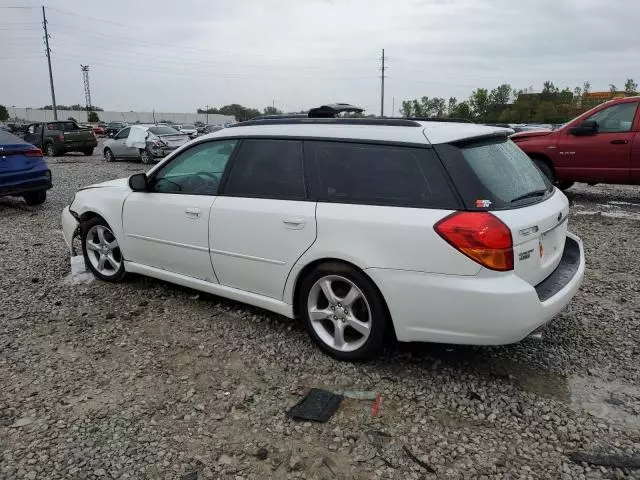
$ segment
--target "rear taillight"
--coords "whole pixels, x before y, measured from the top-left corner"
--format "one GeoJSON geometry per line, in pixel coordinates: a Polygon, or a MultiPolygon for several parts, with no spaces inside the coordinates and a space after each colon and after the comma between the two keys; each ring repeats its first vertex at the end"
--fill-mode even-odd
{"type": "Polygon", "coordinates": [[[43,154],[41,150],[36,148],[36,149],[29,150],[23,153],[27,157],[43,157],[43,154]]]}
{"type": "Polygon", "coordinates": [[[452,246],[465,255],[487,268],[498,271],[508,271],[514,268],[512,235],[508,227],[499,219],[488,212],[455,212],[438,222],[434,227],[437,233],[452,246]]]}

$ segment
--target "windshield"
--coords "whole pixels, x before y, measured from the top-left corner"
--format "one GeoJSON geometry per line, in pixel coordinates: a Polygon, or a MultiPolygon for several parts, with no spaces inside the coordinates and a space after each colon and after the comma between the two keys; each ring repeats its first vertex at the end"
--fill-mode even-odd
{"type": "Polygon", "coordinates": [[[156,135],[177,135],[181,133],[179,132],[173,128],[166,126],[155,126],[148,128],[150,132],[156,135]]]}
{"type": "Polygon", "coordinates": [[[443,160],[463,198],[466,208],[486,210],[512,208],[536,203],[548,197],[553,191],[552,185],[523,151],[509,139],[491,139],[447,145],[437,145],[436,149],[443,160]]]}

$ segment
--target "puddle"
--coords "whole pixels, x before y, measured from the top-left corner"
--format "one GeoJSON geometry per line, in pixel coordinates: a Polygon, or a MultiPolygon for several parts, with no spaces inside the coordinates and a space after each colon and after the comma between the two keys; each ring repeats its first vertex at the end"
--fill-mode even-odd
{"type": "Polygon", "coordinates": [[[570,404],[575,409],[586,411],[596,417],[624,426],[640,430],[640,388],[616,382],[606,382],[593,377],[586,378],[577,376],[568,378],[568,383],[571,399],[570,404]]]}

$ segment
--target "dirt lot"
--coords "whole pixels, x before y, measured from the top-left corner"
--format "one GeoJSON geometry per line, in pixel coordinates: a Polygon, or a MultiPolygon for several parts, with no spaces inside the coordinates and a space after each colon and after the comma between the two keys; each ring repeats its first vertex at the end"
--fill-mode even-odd
{"type": "Polygon", "coordinates": [[[570,460],[573,451],[640,456],[640,187],[576,186],[568,192],[573,204],[569,228],[584,239],[587,257],[586,284],[565,312],[545,330],[545,340],[497,348],[454,347],[437,345],[392,346],[380,360],[364,364],[339,363],[319,353],[298,324],[269,313],[151,279],[132,277],[124,284],[71,283],[69,259],[61,234],[59,214],[79,186],[141,172],[141,164],[122,162],[107,165],[100,158],[71,155],[50,161],[55,185],[43,207],[28,207],[19,199],[0,198],[0,479],[127,478],[131,479],[276,478],[428,479],[433,478],[640,478],[640,470],[592,466],[570,460]],[[372,401],[346,399],[327,424],[298,423],[284,415],[309,387],[342,388],[382,392],[379,416],[372,418],[372,401]]]}

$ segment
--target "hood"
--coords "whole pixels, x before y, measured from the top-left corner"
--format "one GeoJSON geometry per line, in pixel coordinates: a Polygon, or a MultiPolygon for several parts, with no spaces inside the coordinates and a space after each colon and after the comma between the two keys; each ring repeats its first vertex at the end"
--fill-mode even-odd
{"type": "Polygon", "coordinates": [[[520,140],[524,140],[529,138],[545,136],[555,132],[547,129],[548,130],[536,130],[519,132],[514,134],[510,136],[510,139],[516,142],[520,140]]]}
{"type": "Polygon", "coordinates": [[[128,187],[128,178],[121,178],[104,182],[90,185],[83,189],[96,188],[103,188],[112,187],[119,188],[128,187]]]}

